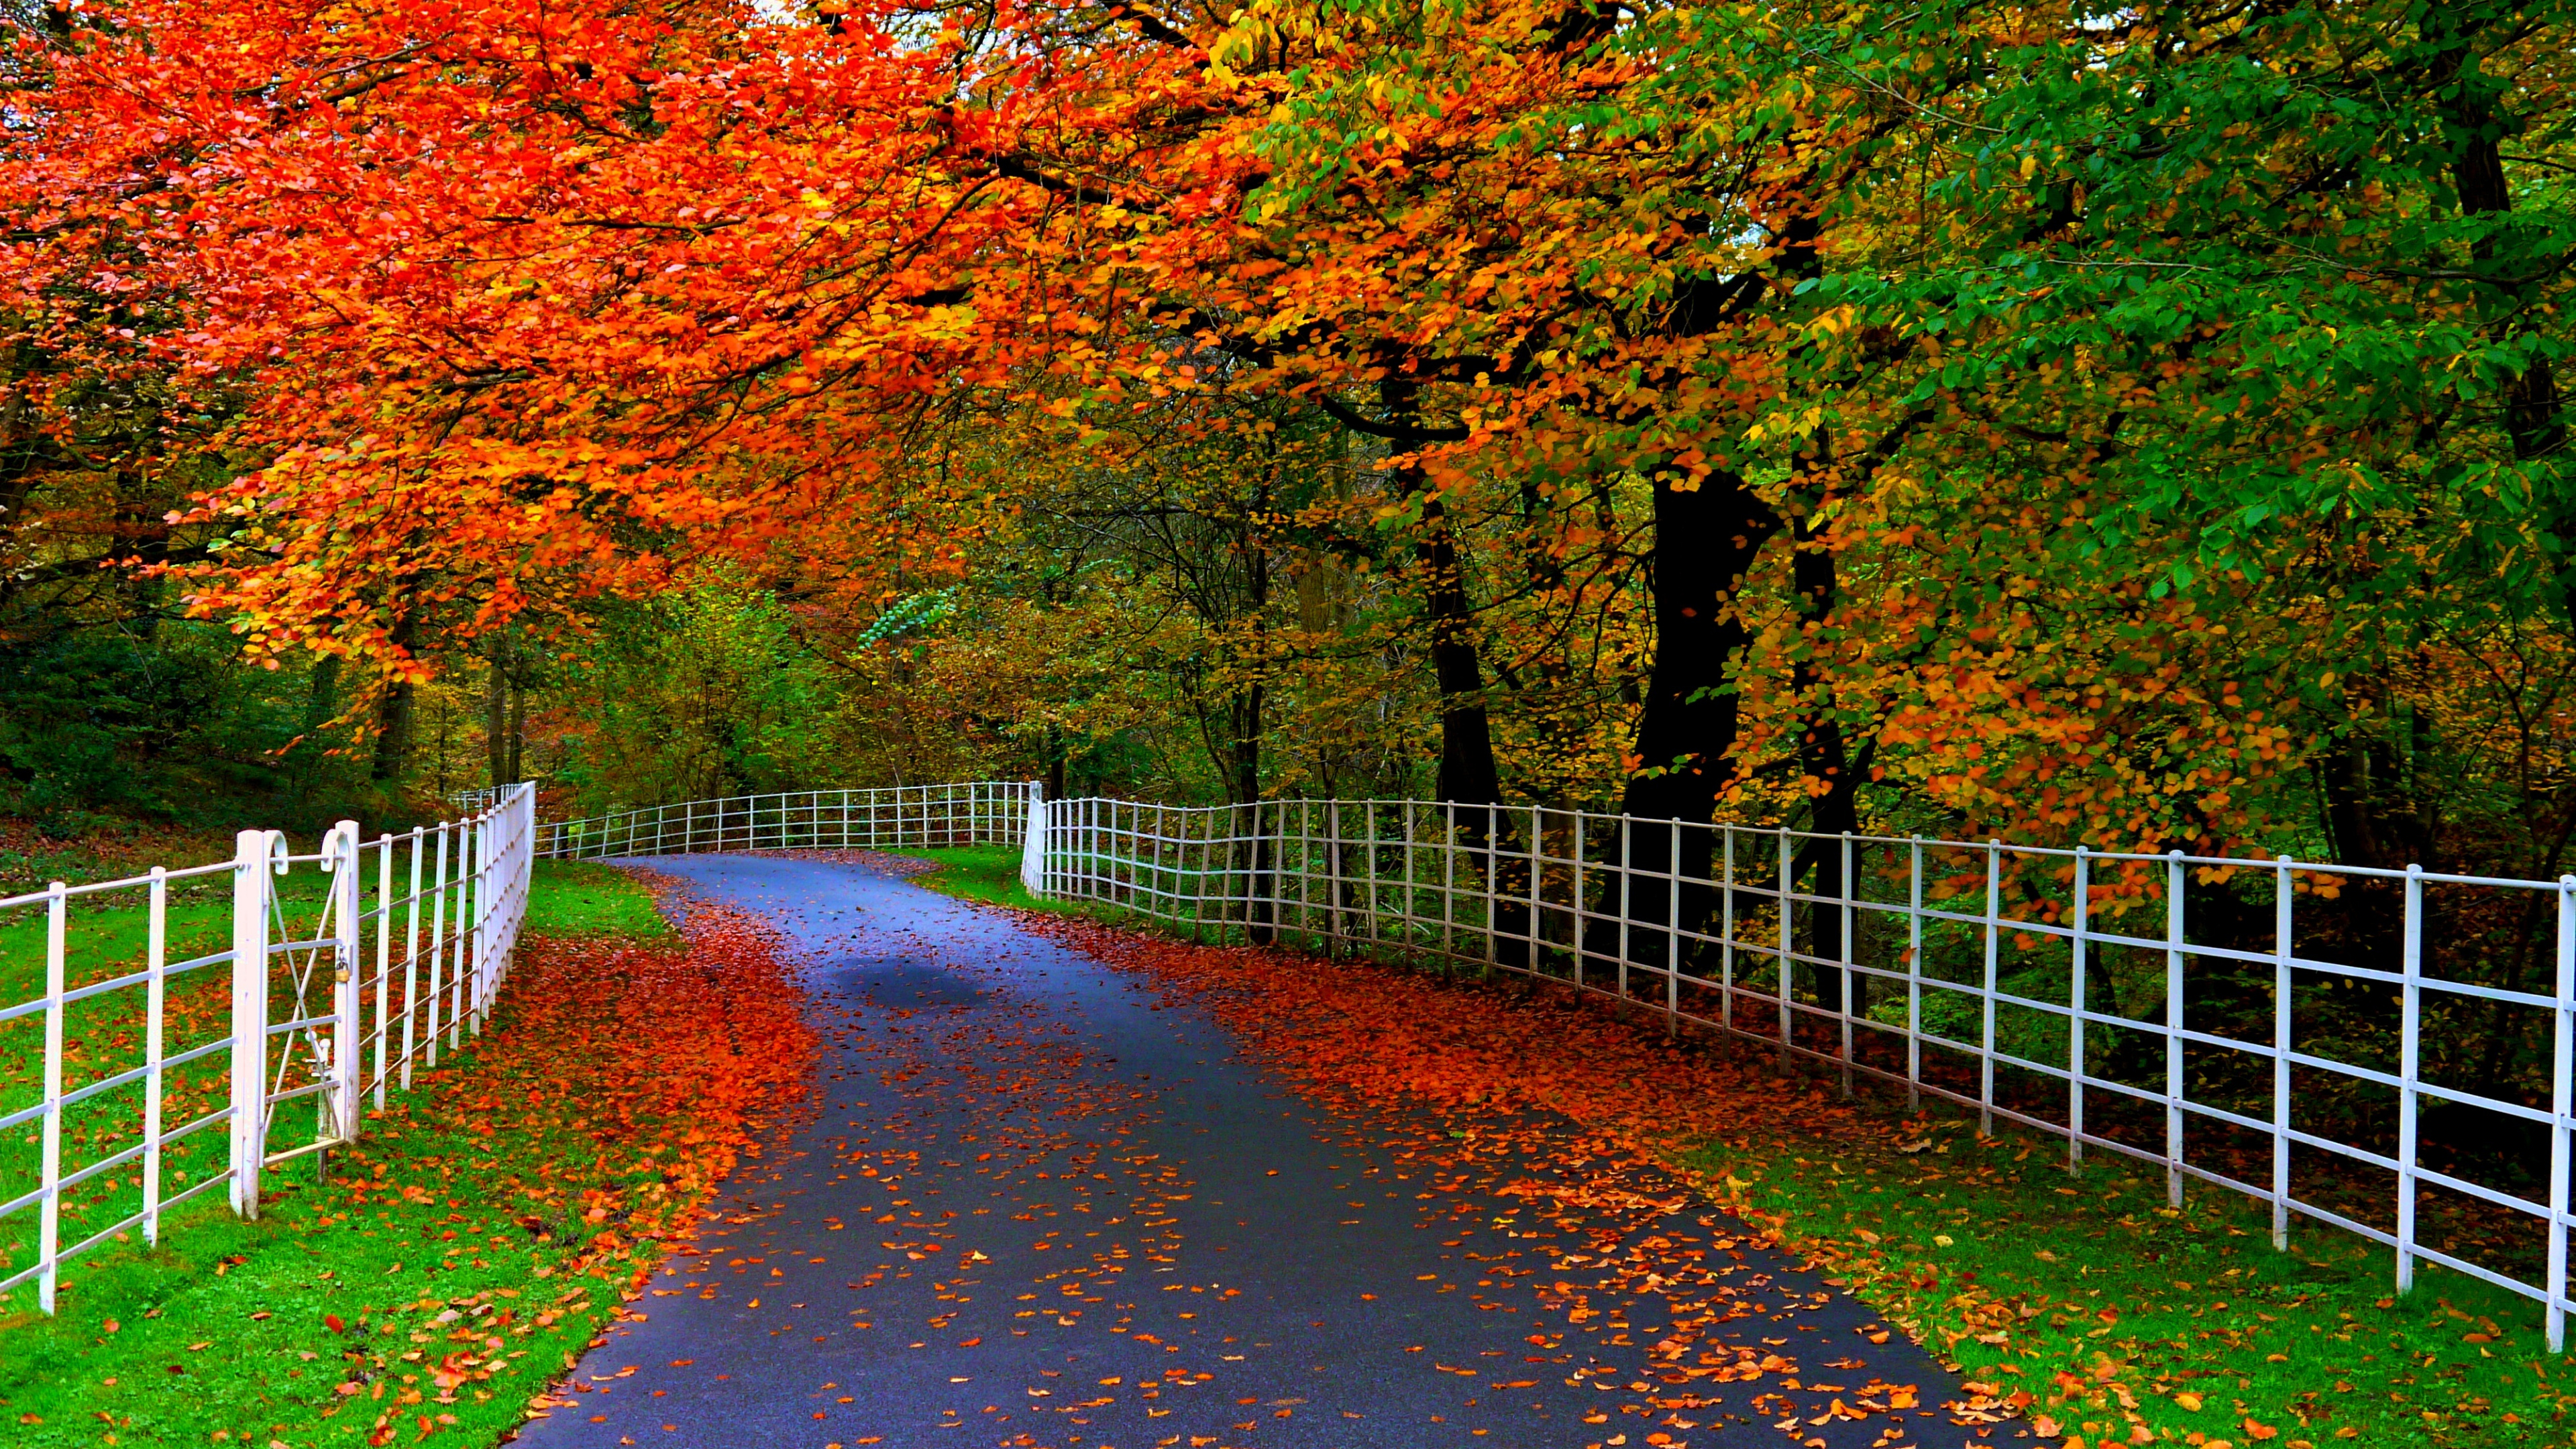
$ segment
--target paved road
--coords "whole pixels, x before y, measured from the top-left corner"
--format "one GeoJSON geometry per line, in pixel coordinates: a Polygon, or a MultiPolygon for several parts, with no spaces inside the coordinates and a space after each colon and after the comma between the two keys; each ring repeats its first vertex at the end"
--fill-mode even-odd
{"type": "Polygon", "coordinates": [[[1418,1120],[1337,1118],[1241,1055],[1223,1027],[1139,981],[985,913],[858,867],[772,858],[704,855],[647,862],[775,922],[799,956],[823,1048],[818,1095],[712,1207],[707,1225],[572,1378],[570,1401],[522,1434],[532,1446],[1078,1446],[1082,1449],[1258,1449],[1262,1446],[1632,1446],[1956,1443],[1968,1435],[1935,1410],[1951,1382],[1918,1348],[1676,1188],[1647,1210],[1569,1218],[1493,1188],[1563,1171],[1418,1120]],[[1697,1328],[1686,1353],[1670,1349],[1675,1314],[1697,1328]],[[1828,1419],[1834,1401],[1892,1411],[1828,1419]]]}

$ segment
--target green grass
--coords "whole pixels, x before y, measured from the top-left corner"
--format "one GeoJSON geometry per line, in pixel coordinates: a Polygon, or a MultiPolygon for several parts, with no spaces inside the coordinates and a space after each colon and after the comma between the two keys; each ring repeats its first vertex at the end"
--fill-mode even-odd
{"type": "Polygon", "coordinates": [[[2011,1135],[1980,1141],[1960,1122],[1932,1128],[1864,1108],[1829,1138],[1770,1128],[1686,1153],[1685,1162],[1729,1183],[1755,1211],[1778,1217],[1791,1243],[1827,1256],[1839,1281],[1979,1379],[2035,1396],[2031,1408],[2091,1444],[2124,1442],[2131,1430],[2123,1394],[2158,1435],[2189,1443],[2254,1445],[2246,1420],[2278,1431],[2274,1445],[2570,1443],[2568,1409],[2576,1406],[2576,1363],[2546,1355],[2537,1304],[2438,1268],[2420,1267],[2414,1293],[2394,1295],[2390,1252],[2334,1228],[2293,1221],[2290,1252],[2270,1247],[2268,1208],[2216,1188],[2193,1187],[2181,1212],[2167,1209],[2162,1174],[2114,1159],[2068,1175],[2062,1142],[2011,1135]]]}
{"type": "MultiPolygon", "coordinates": [[[[527,1400],[589,1343],[618,1300],[613,1285],[559,1274],[584,1232],[573,1221],[530,1228],[504,1214],[525,1183],[554,1182],[572,1199],[595,1169],[601,1153],[590,1123],[569,1113],[508,1115],[483,1111],[511,1068],[512,997],[505,989],[492,1028],[419,1088],[424,1114],[329,1161],[332,1176],[377,1175],[363,1207],[322,1186],[321,1165],[310,1158],[272,1170],[261,1219],[242,1223],[218,1200],[190,1203],[165,1226],[161,1248],[127,1240],[67,1268],[59,1317],[38,1315],[32,1284],[0,1298],[0,1419],[11,1445],[359,1443],[387,1407],[398,1406],[401,1443],[430,1434],[486,1444],[523,1419],[527,1400]]],[[[643,888],[603,867],[543,865],[538,875],[529,928],[551,934],[668,935],[643,888]]],[[[0,1221],[0,1240],[33,1241],[32,1211],[0,1221]]]]}
{"type": "Polygon", "coordinates": [[[939,869],[911,878],[919,885],[959,899],[1062,914],[1078,913],[1073,904],[1030,896],[1021,881],[1022,850],[1014,845],[909,849],[892,853],[936,863],[939,869]]]}
{"type": "Polygon", "coordinates": [[[556,936],[610,935],[650,940],[672,934],[672,928],[654,907],[651,895],[626,874],[604,865],[567,861],[542,861],[535,863],[529,914],[522,928],[529,933],[556,936]]]}

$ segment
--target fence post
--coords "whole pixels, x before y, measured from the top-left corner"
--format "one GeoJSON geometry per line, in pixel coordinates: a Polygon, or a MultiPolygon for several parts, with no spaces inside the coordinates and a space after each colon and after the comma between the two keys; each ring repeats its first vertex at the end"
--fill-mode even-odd
{"type": "Polygon", "coordinates": [[[488,971],[489,933],[488,926],[491,910],[490,878],[492,823],[488,815],[469,826],[472,864],[466,887],[466,904],[471,955],[469,968],[458,976],[460,991],[456,1012],[468,1035],[479,1036],[482,1030],[482,1002],[484,979],[488,971]]]}
{"type": "Polygon", "coordinates": [[[1573,948],[1573,980],[1578,991],[1585,989],[1589,938],[1587,911],[1586,872],[1587,833],[1584,811],[1577,809],[1571,812],[1571,937],[1573,948]]]}
{"type": "Polygon", "coordinates": [[[422,999],[419,990],[420,905],[425,847],[424,828],[416,825],[410,834],[409,886],[406,901],[406,931],[405,982],[400,1077],[403,1090],[410,1090],[417,1039],[417,1024],[422,999]]]}
{"type": "Polygon", "coordinates": [[[1840,905],[1841,979],[1841,1095],[1848,1100],[1853,1094],[1852,1066],[1854,1051],[1853,1010],[1856,992],[1855,983],[1857,952],[1853,837],[1850,832],[1842,832],[1840,844],[1840,863],[1843,899],[1840,905]]]}
{"type": "Polygon", "coordinates": [[[2422,867],[2410,863],[2405,879],[2399,1116],[2396,1289],[2403,1294],[2413,1288],[2417,1186],[2418,1120],[2417,1086],[2421,1063],[2420,1044],[2422,953],[2422,867]]]}
{"type": "Polygon", "coordinates": [[[1342,939],[1345,928],[1346,885],[1343,879],[1345,863],[1342,850],[1342,837],[1339,799],[1327,801],[1328,863],[1327,951],[1330,955],[1342,939]]]}
{"type": "Polygon", "coordinates": [[[1922,837],[1915,836],[1910,839],[1909,871],[1907,1052],[1908,1111],[1921,1111],[1921,998],[1923,971],[1924,858],[1922,837]]]}
{"type": "Polygon", "coordinates": [[[2089,857],[2085,846],[2077,845],[2074,854],[2071,926],[2069,1124],[2069,1174],[2078,1172],[2083,1157],[2085,1109],[2086,1015],[2089,1000],[2087,923],[2089,907],[2089,857]]]}
{"type": "Polygon", "coordinates": [[[257,1218],[265,1134],[269,887],[266,872],[271,855],[272,836],[266,831],[246,830],[237,834],[232,925],[232,1034],[229,1154],[231,1207],[242,1218],[257,1218]]]}
{"type": "Polygon", "coordinates": [[[364,1073],[362,999],[359,968],[360,932],[360,855],[358,822],[344,819],[334,825],[324,863],[333,874],[331,885],[335,929],[333,946],[334,1024],[329,1095],[335,1139],[354,1143],[359,1137],[360,1099],[364,1073]]]}
{"type": "Polygon", "coordinates": [[[1996,996],[1999,988],[2000,884],[2000,841],[1990,837],[1987,848],[1988,862],[1986,903],[1980,1055],[1980,1138],[1993,1136],[1994,1062],[1996,1047],[1996,996]]]}
{"type": "Polygon", "coordinates": [[[162,1111],[163,1107],[163,1059],[166,1051],[167,867],[156,866],[151,870],[147,955],[148,982],[146,1016],[146,1062],[147,1066],[144,1131],[144,1182],[141,1226],[147,1247],[157,1245],[160,1225],[162,1111]]]}
{"type": "Polygon", "coordinates": [[[456,844],[456,913],[454,951],[450,960],[449,995],[447,1004],[448,1046],[451,1053],[462,1048],[464,1019],[470,1002],[470,977],[477,965],[476,951],[479,945],[475,928],[473,857],[479,853],[479,827],[470,821],[458,824],[456,844]]]}
{"type": "Polygon", "coordinates": [[[440,1047],[440,1015],[444,989],[444,973],[450,946],[447,922],[450,895],[448,873],[452,824],[443,821],[436,829],[436,849],[431,901],[430,957],[426,991],[422,1001],[426,1057],[425,1066],[436,1068],[440,1047]]]}
{"type": "Polygon", "coordinates": [[[2562,875],[2558,887],[2555,997],[2552,1013],[2553,1058],[2550,1145],[2550,1222],[2548,1230],[2545,1327],[2548,1352],[2564,1352],[2567,1293],[2570,1148],[2567,1120],[2576,1100],[2576,1021],[2571,1021],[2571,1011],[2576,1011],[2576,875],[2562,875]]]}
{"type": "Polygon", "coordinates": [[[1616,970],[1617,995],[1623,1004],[1629,1000],[1629,963],[1634,951],[1632,935],[1633,909],[1633,819],[1623,813],[1619,818],[1619,887],[1618,898],[1619,920],[1615,939],[1618,947],[1616,970]]]}
{"type": "MultiPolygon", "coordinates": [[[[2186,869],[2182,850],[2169,852],[2166,1032],[2166,1145],[2169,1207],[2180,1208],[2183,1197],[2184,1124],[2181,1104],[2184,1087],[2184,969],[2186,869]]],[[[2411,1025],[2407,1040],[2413,1041],[2411,1025]]]]}
{"type": "Polygon", "coordinates": [[[1543,975],[1542,947],[1544,846],[1543,841],[1543,807],[1534,804],[1531,808],[1531,825],[1528,840],[1530,906],[1527,923],[1529,946],[1525,964],[1533,977],[1543,975]]]}
{"type": "Polygon", "coordinates": [[[2291,857],[2285,854],[2277,857],[2276,882],[2276,1002],[2273,1112],[2274,1122],[2272,1244],[2277,1251],[2288,1248],[2291,1155],[2291,1055],[2293,1039],[2292,981],[2293,883],[2290,871],[2291,857]]]}
{"type": "Polygon", "coordinates": [[[1721,831],[1719,905],[1720,928],[1719,979],[1721,1016],[1725,1029],[1731,1032],[1739,1030],[1734,1018],[1735,910],[1735,828],[1731,823],[1718,826],[1721,831]]]}
{"type": "Polygon", "coordinates": [[[51,1317],[56,1311],[59,1275],[61,1166],[66,1054],[65,1031],[67,976],[67,886],[60,880],[48,886],[45,1009],[40,1178],[38,1299],[40,1311],[51,1317]]]}
{"type": "Polygon", "coordinates": [[[382,831],[378,841],[378,893],[375,971],[375,1029],[371,1054],[375,1108],[381,1113],[386,1101],[387,1056],[391,1031],[388,1019],[390,1006],[390,936],[393,872],[394,837],[382,831]]]}
{"type": "Polygon", "coordinates": [[[1681,863],[1682,822],[1676,817],[1669,824],[1667,899],[1668,910],[1666,966],[1667,986],[1666,998],[1668,1039],[1678,1036],[1678,1000],[1684,948],[1680,932],[1682,881],[1681,863]]]}
{"type": "Polygon", "coordinates": [[[1031,781],[1028,787],[1028,806],[1021,872],[1024,889],[1033,897],[1046,897],[1047,804],[1041,782],[1031,781]]]}
{"type": "Polygon", "coordinates": [[[1784,824],[1777,831],[1777,916],[1778,957],[1777,962],[1778,1064],[1783,1072],[1789,1068],[1794,1034],[1792,996],[1794,975],[1793,952],[1793,850],[1789,829],[1784,824]]]}

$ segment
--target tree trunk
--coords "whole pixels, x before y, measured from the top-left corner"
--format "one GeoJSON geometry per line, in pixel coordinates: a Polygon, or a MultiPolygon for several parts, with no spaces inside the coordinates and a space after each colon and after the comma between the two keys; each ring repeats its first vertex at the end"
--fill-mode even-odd
{"type": "Polygon", "coordinates": [[[523,680],[511,680],[511,700],[507,739],[507,769],[504,784],[515,784],[525,779],[526,774],[523,757],[527,703],[527,694],[523,680]]]}
{"type": "MultiPolygon", "coordinates": [[[[1792,689],[1808,704],[1797,751],[1803,777],[1824,783],[1824,791],[1811,797],[1809,829],[1815,836],[1803,853],[1813,861],[1811,894],[1820,899],[1840,898],[1846,888],[1844,850],[1836,837],[1857,832],[1857,776],[1839,723],[1813,697],[1821,679],[1810,655],[1795,667],[1792,689]]],[[[1838,564],[1813,510],[1794,527],[1798,547],[1791,566],[1800,622],[1820,629],[1832,612],[1838,593],[1838,564]]],[[[1821,962],[1840,959],[1846,949],[1844,911],[1819,904],[1809,906],[1809,954],[1821,962]]],[[[1845,972],[1839,966],[1812,967],[1817,1003],[1832,1012],[1844,1009],[1845,972]]],[[[1866,978],[1854,973],[1848,1007],[1856,1015],[1866,1013],[1866,978]]],[[[1793,866],[1793,879],[1808,872],[1793,866]]]]}
{"type": "MultiPolygon", "coordinates": [[[[1423,574],[1434,670],[1442,704],[1442,743],[1435,788],[1438,800],[1492,805],[1501,799],[1473,617],[1444,504],[1437,496],[1426,496],[1425,474],[1418,462],[1406,462],[1393,470],[1394,490],[1400,499],[1421,499],[1421,518],[1416,537],[1416,558],[1423,574]]],[[[1418,384],[1392,377],[1379,385],[1390,424],[1401,431],[1417,424],[1418,384]]]]}
{"type": "MultiPolygon", "coordinates": [[[[1471,607],[1443,501],[1427,494],[1423,468],[1411,461],[1394,469],[1395,490],[1400,498],[1422,500],[1415,555],[1425,577],[1425,604],[1430,617],[1433,665],[1442,703],[1441,751],[1435,779],[1435,794],[1465,850],[1469,869],[1486,882],[1493,904],[1488,924],[1494,958],[1506,965],[1527,965],[1529,850],[1516,850],[1506,812],[1496,809],[1502,799],[1471,607]]],[[[1392,376],[1379,386],[1389,423],[1399,431],[1416,426],[1418,385],[1392,376]]]]}
{"type": "Polygon", "coordinates": [[[1676,921],[1684,933],[1704,929],[1715,898],[1710,886],[1713,833],[1704,827],[1738,767],[1731,757],[1739,729],[1739,702],[1728,673],[1753,636],[1734,610],[1734,597],[1761,547],[1781,525],[1777,515],[1738,474],[1717,471],[1693,486],[1678,473],[1663,471],[1653,477],[1653,535],[1646,573],[1652,591],[1656,646],[1635,736],[1638,767],[1626,783],[1620,810],[1641,820],[1681,820],[1679,862],[1673,859],[1673,831],[1632,829],[1626,935],[1630,961],[1663,967],[1665,934],[1676,921]],[[1677,865],[1684,884],[1676,902],[1665,879],[1677,865]]]}

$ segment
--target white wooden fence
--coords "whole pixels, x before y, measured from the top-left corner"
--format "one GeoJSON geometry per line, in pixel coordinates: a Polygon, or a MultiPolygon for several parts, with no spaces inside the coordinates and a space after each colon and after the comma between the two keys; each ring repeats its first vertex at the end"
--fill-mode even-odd
{"type": "Polygon", "coordinates": [[[33,1279],[42,1311],[55,1312],[63,1264],[113,1241],[157,1243],[172,1210],[222,1188],[239,1216],[257,1217],[265,1169],[360,1139],[367,1111],[471,1034],[479,1034],[512,960],[536,859],[535,789],[525,784],[502,792],[472,818],[365,841],[355,821],[340,821],[311,853],[293,853],[281,831],[241,831],[233,860],[0,898],[0,1001],[40,986],[42,992],[0,1011],[0,1294],[33,1279]],[[310,1133],[288,1126],[278,1109],[309,1098],[315,1109],[310,1133]]]}
{"type": "Polygon", "coordinates": [[[1423,801],[1293,800],[1207,809],[1076,798],[1032,803],[1022,878],[1036,896],[1103,903],[1201,930],[1438,958],[1549,978],[1822,1064],[1845,1084],[1862,1075],[1974,1109],[1982,1132],[2001,1119],[2066,1139],[2070,1164],[2099,1149],[2161,1168],[2174,1206],[2193,1178],[2269,1203],[2273,1242],[2286,1248],[2292,1216],[2306,1216],[2390,1246],[2400,1291],[2430,1261],[2541,1302],[2552,1351],[2565,1343],[2572,1051],[2576,1051],[2576,878],[2516,880],[2275,860],[2109,853],[1956,841],[1811,834],[1523,807],[1458,807],[1423,801]]]}
{"type": "Polygon", "coordinates": [[[934,785],[770,793],[635,808],[579,820],[540,824],[537,853],[544,858],[603,858],[772,849],[829,848],[895,849],[1020,842],[1038,786],[1027,782],[981,781],[934,785]]]}

